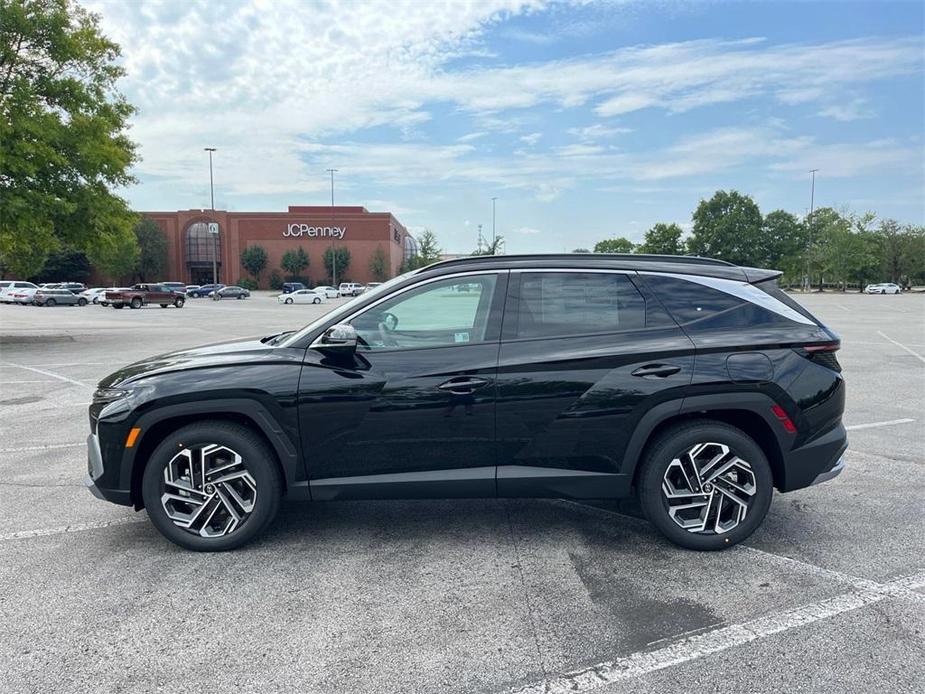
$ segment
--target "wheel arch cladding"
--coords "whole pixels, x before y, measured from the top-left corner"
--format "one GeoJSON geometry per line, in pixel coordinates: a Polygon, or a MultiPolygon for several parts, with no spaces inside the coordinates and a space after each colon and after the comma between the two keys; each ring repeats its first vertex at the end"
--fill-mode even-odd
{"type": "Polygon", "coordinates": [[[170,433],[190,424],[205,422],[226,422],[243,426],[262,439],[274,456],[274,462],[279,468],[282,474],[284,495],[288,490],[290,485],[296,480],[298,461],[294,449],[282,431],[269,431],[249,414],[239,410],[217,409],[193,413],[163,412],[153,411],[151,420],[143,425],[143,432],[130,463],[131,467],[131,499],[137,511],[143,507],[142,494],[142,480],[147,463],[156,448],[170,433]]]}

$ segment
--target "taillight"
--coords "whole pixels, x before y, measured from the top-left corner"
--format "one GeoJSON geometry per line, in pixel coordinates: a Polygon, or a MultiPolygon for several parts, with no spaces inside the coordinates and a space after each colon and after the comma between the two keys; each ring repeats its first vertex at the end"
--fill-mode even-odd
{"type": "Polygon", "coordinates": [[[779,405],[775,404],[771,409],[772,412],[788,433],[796,433],[798,430],[783,408],[779,405]]]}
{"type": "Polygon", "coordinates": [[[840,373],[842,369],[834,353],[840,349],[840,340],[826,342],[806,344],[794,349],[800,355],[819,365],[840,373]]]}

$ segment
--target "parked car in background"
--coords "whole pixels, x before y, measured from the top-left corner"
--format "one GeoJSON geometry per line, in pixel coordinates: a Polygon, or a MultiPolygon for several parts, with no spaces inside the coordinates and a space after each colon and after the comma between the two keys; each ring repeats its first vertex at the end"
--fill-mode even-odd
{"type": "Polygon", "coordinates": [[[99,295],[98,300],[99,305],[106,307],[110,305],[110,301],[106,297],[107,293],[112,292],[125,292],[130,290],[130,287],[112,287],[107,289],[99,295]]]}
{"type": "Polygon", "coordinates": [[[188,294],[191,291],[199,289],[202,285],[195,284],[191,284],[189,285],[185,285],[184,291],[188,294]]]}
{"type": "Polygon", "coordinates": [[[288,294],[294,292],[298,290],[306,289],[306,287],[303,283],[299,282],[284,282],[282,285],[282,294],[288,294]]]}
{"type": "Polygon", "coordinates": [[[216,284],[208,284],[202,285],[194,289],[187,291],[186,295],[190,298],[203,298],[209,296],[216,288],[220,289],[226,286],[221,283],[216,284]]]}
{"type": "Polygon", "coordinates": [[[231,286],[226,286],[214,292],[218,297],[220,299],[228,299],[232,298],[237,299],[245,299],[250,297],[250,291],[240,286],[233,285],[231,286]]]}
{"type": "Polygon", "coordinates": [[[372,282],[367,284],[364,288],[362,293],[365,294],[382,285],[384,283],[378,282],[372,282]]]}
{"type": "Polygon", "coordinates": [[[357,296],[362,293],[364,287],[362,284],[351,282],[344,282],[339,285],[338,290],[340,296],[357,296]]]}
{"type": "Polygon", "coordinates": [[[180,293],[185,293],[186,289],[186,285],[181,282],[159,282],[158,285],[169,288],[180,293]]]}
{"type": "Polygon", "coordinates": [[[11,294],[19,290],[28,289],[36,289],[38,286],[31,282],[26,281],[4,280],[0,282],[0,303],[14,303],[11,294]]]}
{"type": "Polygon", "coordinates": [[[106,291],[115,291],[119,289],[118,287],[99,287],[95,288],[89,288],[79,294],[87,299],[89,303],[99,304],[106,291]]]}
{"type": "Polygon", "coordinates": [[[281,294],[277,297],[278,303],[289,304],[319,304],[327,301],[327,297],[324,292],[310,289],[300,289],[287,294],[281,294]]]}
{"type": "Polygon", "coordinates": [[[13,303],[21,305],[27,305],[33,303],[35,293],[40,290],[36,287],[27,287],[14,290],[14,291],[8,294],[9,301],[6,303],[13,303]]]}
{"type": "Polygon", "coordinates": [[[134,309],[150,304],[155,304],[163,308],[173,305],[177,308],[182,308],[186,298],[184,294],[171,289],[159,284],[142,283],[134,285],[131,289],[124,290],[106,291],[105,296],[107,301],[116,309],[120,309],[127,305],[134,309]]]}
{"type": "Polygon", "coordinates": [[[691,257],[562,254],[519,256],[478,256],[442,262],[397,277],[375,292],[318,317],[303,329],[164,354],[121,368],[100,381],[89,409],[88,485],[96,497],[146,510],[155,527],[173,543],[198,551],[232,550],[259,535],[273,519],[284,495],[307,500],[483,497],[617,499],[635,495],[647,519],[673,543],[693,550],[720,550],[744,541],[763,523],[776,489],[783,493],[832,480],[842,472],[848,440],[843,422],[845,383],[836,355],[841,339],[777,285],[780,272],[691,257]]]}
{"type": "Polygon", "coordinates": [[[85,284],[78,282],[64,282],[56,284],[55,289],[65,289],[75,294],[79,294],[86,290],[87,288],[85,284]]]}
{"type": "Polygon", "coordinates": [[[869,294],[900,294],[902,291],[901,287],[893,283],[881,283],[868,285],[864,288],[864,293],[869,294]]]}
{"type": "Polygon", "coordinates": [[[33,295],[33,303],[38,306],[43,306],[52,307],[58,305],[73,305],[84,306],[88,303],[87,299],[66,289],[46,289],[38,288],[33,295]]]}
{"type": "Polygon", "coordinates": [[[322,285],[314,287],[314,291],[321,292],[329,299],[338,298],[339,294],[338,289],[331,286],[322,285]]]}

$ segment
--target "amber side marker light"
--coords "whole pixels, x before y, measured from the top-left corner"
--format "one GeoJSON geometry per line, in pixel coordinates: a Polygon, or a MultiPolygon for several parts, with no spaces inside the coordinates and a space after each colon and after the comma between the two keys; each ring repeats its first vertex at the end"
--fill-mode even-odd
{"type": "Polygon", "coordinates": [[[141,432],[141,428],[137,427],[133,427],[130,431],[126,439],[125,448],[132,448],[141,432]]]}

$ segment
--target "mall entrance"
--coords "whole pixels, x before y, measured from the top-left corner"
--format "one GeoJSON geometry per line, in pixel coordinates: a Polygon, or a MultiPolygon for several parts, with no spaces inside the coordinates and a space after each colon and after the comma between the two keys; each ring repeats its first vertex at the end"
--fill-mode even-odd
{"type": "Polygon", "coordinates": [[[217,281],[221,283],[221,233],[217,234],[209,233],[207,222],[199,221],[189,225],[185,234],[185,247],[186,262],[191,284],[211,284],[213,280],[213,260],[216,260],[216,271],[217,281]]]}

